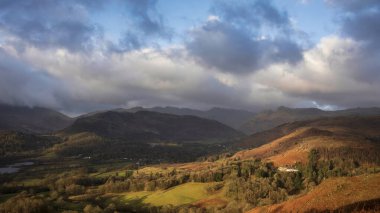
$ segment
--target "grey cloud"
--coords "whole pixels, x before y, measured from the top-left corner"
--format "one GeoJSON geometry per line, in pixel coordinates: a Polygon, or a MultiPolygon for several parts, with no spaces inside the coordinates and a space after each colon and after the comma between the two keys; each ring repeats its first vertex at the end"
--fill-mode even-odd
{"type": "Polygon", "coordinates": [[[127,5],[127,11],[131,13],[132,17],[132,18],[136,19],[136,26],[144,33],[148,35],[153,35],[155,34],[162,35],[164,34],[166,29],[165,28],[163,21],[162,15],[157,12],[156,7],[157,0],[128,0],[126,1],[127,5]]]}
{"type": "Polygon", "coordinates": [[[187,48],[190,54],[198,61],[202,64],[209,67],[214,67],[225,72],[238,73],[249,73],[265,67],[276,62],[296,63],[302,59],[302,50],[298,45],[298,44],[287,38],[261,39],[252,38],[252,33],[242,29],[239,29],[227,23],[216,21],[210,21],[192,32],[192,40],[187,43],[187,48]]]}
{"type": "Polygon", "coordinates": [[[160,39],[170,40],[172,31],[165,23],[162,15],[158,12],[156,8],[157,0],[126,0],[125,3],[126,13],[129,19],[133,20],[133,26],[126,30],[126,31],[120,40],[118,44],[113,44],[109,47],[111,51],[122,52],[139,49],[145,46],[150,45],[157,45],[153,40],[160,39]]]}
{"type": "Polygon", "coordinates": [[[17,45],[21,47],[24,44],[31,44],[39,48],[65,48],[73,52],[86,51],[90,51],[98,45],[102,45],[102,41],[109,46],[109,50],[117,52],[127,51],[137,49],[152,43],[156,38],[165,39],[170,39],[171,31],[165,24],[162,16],[156,9],[157,0],[130,0],[112,1],[122,7],[125,12],[126,32],[122,35],[119,42],[111,41],[106,41],[103,35],[103,28],[97,23],[92,22],[91,15],[99,12],[103,12],[104,1],[98,0],[67,0],[63,1],[49,0],[26,0],[22,1],[4,0],[0,2],[0,31],[5,35],[16,36],[19,40],[17,45]]]}
{"type": "Polygon", "coordinates": [[[380,9],[376,11],[364,12],[360,12],[348,17],[344,19],[343,27],[342,29],[345,34],[355,39],[363,41],[367,41],[371,43],[371,45],[376,45],[376,46],[380,45],[380,9]]]}
{"type": "Polygon", "coordinates": [[[371,42],[373,44],[379,44],[380,28],[380,2],[376,0],[368,0],[364,1],[360,0],[349,0],[345,1],[331,0],[329,2],[339,10],[340,10],[340,18],[342,22],[342,31],[344,35],[349,36],[355,39],[360,40],[371,42]]]}
{"type": "Polygon", "coordinates": [[[279,10],[273,5],[272,1],[260,0],[254,1],[245,1],[241,4],[225,1],[216,1],[211,11],[221,19],[208,21],[203,25],[192,31],[192,39],[187,42],[186,46],[190,54],[199,62],[204,66],[216,68],[224,72],[236,73],[240,74],[253,72],[266,67],[274,63],[287,63],[294,64],[302,60],[302,49],[300,45],[294,41],[293,37],[297,37],[297,33],[292,29],[287,12],[279,10]],[[270,31],[269,36],[263,32],[263,28],[270,31]]]}
{"type": "Polygon", "coordinates": [[[257,0],[255,1],[244,1],[240,4],[236,4],[235,2],[218,1],[211,10],[212,11],[220,15],[225,20],[229,22],[240,24],[245,24],[250,26],[247,27],[253,27],[257,28],[263,25],[269,25],[283,29],[288,28],[290,24],[288,15],[286,11],[281,11],[274,7],[271,0],[257,0]]]}
{"type": "Polygon", "coordinates": [[[376,0],[368,0],[364,1],[360,0],[348,0],[346,1],[330,0],[330,3],[338,9],[340,13],[339,14],[342,26],[341,28],[342,32],[341,32],[344,37],[348,37],[362,44],[360,48],[349,63],[353,77],[359,80],[367,82],[372,82],[380,80],[380,71],[379,69],[380,61],[380,2],[376,0]]]}
{"type": "Polygon", "coordinates": [[[100,34],[100,28],[96,25],[90,22],[87,16],[88,10],[93,9],[98,9],[100,7],[100,1],[88,1],[90,0],[74,1],[70,0],[64,1],[42,0],[44,1],[35,0],[15,1],[7,0],[9,1],[2,1],[0,5],[0,29],[4,32],[8,33],[19,38],[23,41],[41,48],[56,47],[61,47],[66,48],[72,51],[78,51],[90,49],[92,45],[91,41],[96,36],[100,34]]]}
{"type": "Polygon", "coordinates": [[[34,69],[29,65],[9,55],[0,48],[0,102],[11,104],[35,106],[44,106],[57,108],[61,105],[63,90],[63,86],[61,81],[49,75],[34,69]]]}
{"type": "MultiPolygon", "coordinates": [[[[303,51],[300,46],[296,43],[290,40],[280,38],[269,42],[265,42],[263,43],[268,43],[261,49],[264,50],[271,50],[271,51],[268,57],[269,62],[266,63],[269,64],[273,62],[286,62],[290,64],[295,64],[301,60],[303,56],[302,55],[302,51],[303,51]]],[[[261,51],[264,52],[265,54],[265,51],[261,51]]]]}
{"type": "Polygon", "coordinates": [[[23,1],[3,0],[0,4],[0,32],[6,32],[36,47],[25,46],[25,51],[17,51],[17,57],[10,55],[17,44],[4,42],[7,52],[0,48],[0,101],[15,104],[45,106],[72,112],[80,112],[121,106],[140,105],[150,106],[159,105],[168,105],[200,107],[220,106],[251,109],[249,107],[270,107],[276,105],[289,105],[304,101],[316,101],[321,104],[332,104],[340,106],[368,106],[380,104],[379,73],[380,62],[379,39],[379,17],[378,1],[342,1],[337,7],[341,14],[343,37],[333,37],[326,42],[315,46],[315,51],[304,50],[295,40],[296,34],[293,30],[287,13],[276,8],[271,1],[247,1],[241,5],[217,1],[212,11],[220,20],[208,21],[194,28],[190,33],[190,39],[180,48],[171,50],[154,48],[153,42],[158,39],[168,39],[169,32],[164,20],[156,8],[157,0],[134,0],[122,1],[132,25],[126,31],[119,44],[110,42],[110,48],[115,54],[91,51],[92,39],[100,34],[101,29],[89,20],[87,12],[100,9],[102,5],[97,0],[77,1],[27,0],[23,1]],[[128,52],[148,46],[152,48],[146,51],[128,52]],[[271,34],[262,39],[263,28],[271,34]],[[55,51],[57,47],[63,47],[71,51],[55,51]],[[209,72],[207,68],[215,68],[223,72],[209,72]],[[271,69],[273,63],[283,63],[271,69]],[[49,71],[57,76],[48,75],[49,71]]]}
{"type": "Polygon", "coordinates": [[[118,41],[120,42],[116,43],[110,42],[108,46],[108,50],[112,52],[121,53],[142,48],[144,46],[145,42],[142,38],[135,34],[128,32],[124,34],[124,36],[118,41]]]}
{"type": "Polygon", "coordinates": [[[258,65],[258,60],[259,53],[257,45],[250,37],[247,33],[238,30],[223,23],[217,22],[211,22],[192,32],[193,40],[187,44],[188,51],[199,61],[203,64],[210,67],[215,67],[224,71],[241,73],[248,72],[252,69],[256,69],[258,65]]]}
{"type": "Polygon", "coordinates": [[[243,93],[249,93],[249,90],[242,89],[228,86],[200,67],[190,61],[186,61],[181,58],[175,59],[168,57],[169,53],[165,54],[158,50],[146,53],[138,51],[113,54],[108,57],[103,57],[97,54],[81,54],[70,52],[65,52],[62,58],[59,52],[52,50],[36,50],[32,48],[28,48],[16,57],[12,57],[6,52],[2,52],[0,63],[0,102],[4,102],[21,105],[52,107],[76,114],[93,110],[140,105],[148,106],[165,105],[201,107],[221,106],[238,107],[252,106],[249,99],[241,98],[243,93]],[[49,67],[56,75],[49,75],[47,70],[32,68],[34,67],[49,67]]]}
{"type": "Polygon", "coordinates": [[[344,11],[355,12],[367,10],[369,8],[374,8],[374,7],[378,9],[379,7],[379,1],[377,0],[327,0],[327,2],[331,5],[343,10],[344,11]]]}

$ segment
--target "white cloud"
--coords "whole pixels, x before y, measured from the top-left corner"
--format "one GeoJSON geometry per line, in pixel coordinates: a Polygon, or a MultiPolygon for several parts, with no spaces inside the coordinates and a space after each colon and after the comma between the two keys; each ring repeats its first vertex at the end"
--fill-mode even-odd
{"type": "Polygon", "coordinates": [[[220,17],[216,15],[209,15],[207,19],[208,22],[215,22],[220,21],[220,17]]]}
{"type": "MultiPolygon", "coordinates": [[[[243,75],[237,75],[203,67],[187,55],[186,48],[180,47],[168,48],[164,50],[151,49],[150,48],[122,53],[107,53],[100,50],[89,53],[71,52],[64,49],[39,49],[30,45],[21,52],[8,45],[2,49],[23,63],[32,64],[35,78],[26,80],[25,86],[36,83],[37,76],[50,76],[56,83],[39,83],[32,89],[20,90],[26,94],[16,93],[12,100],[19,98],[24,103],[31,105],[46,105],[69,111],[87,111],[99,108],[142,105],[146,106],[163,105],[172,105],[203,108],[214,106],[232,107],[250,109],[272,107],[281,105],[298,106],[308,102],[310,106],[355,106],[359,103],[365,106],[377,104],[380,96],[380,86],[356,79],[357,70],[353,69],[351,64],[360,54],[362,44],[349,39],[332,36],[324,38],[313,48],[304,52],[302,61],[294,65],[283,63],[277,63],[251,74],[243,75]]],[[[3,101],[8,97],[3,95],[3,101]]]]}
{"type": "Polygon", "coordinates": [[[380,97],[380,88],[379,84],[373,84],[354,78],[358,70],[352,65],[352,61],[357,61],[360,56],[362,44],[351,39],[337,37],[337,36],[324,37],[314,48],[304,52],[304,60],[300,63],[294,66],[286,64],[276,64],[271,66],[264,70],[262,70],[255,75],[257,82],[268,86],[291,96],[298,97],[308,100],[315,100],[322,104],[329,104],[341,106],[356,106],[360,105],[369,106],[379,104],[378,98],[373,97],[380,97]]]}
{"type": "MultiPolygon", "coordinates": [[[[79,110],[90,110],[91,108],[141,104],[142,105],[176,105],[202,107],[208,107],[216,105],[223,106],[232,105],[237,108],[241,102],[241,96],[244,92],[239,86],[236,79],[232,76],[223,76],[216,72],[211,72],[186,57],[170,57],[172,49],[169,48],[163,51],[152,49],[147,49],[122,53],[115,53],[107,54],[101,51],[96,51],[89,54],[75,53],[62,49],[47,49],[43,50],[30,46],[19,52],[8,45],[7,51],[19,60],[36,67],[40,75],[47,74],[63,82],[65,86],[65,95],[61,108],[68,108],[67,111],[79,108],[79,110]]],[[[55,85],[48,85],[44,90],[50,91],[55,85]]],[[[186,51],[177,48],[175,51],[186,51]]]]}

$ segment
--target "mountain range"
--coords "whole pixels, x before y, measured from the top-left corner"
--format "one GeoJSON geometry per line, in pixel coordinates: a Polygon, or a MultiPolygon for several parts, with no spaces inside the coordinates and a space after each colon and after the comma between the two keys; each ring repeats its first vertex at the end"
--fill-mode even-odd
{"type": "Polygon", "coordinates": [[[233,128],[248,135],[267,130],[286,123],[290,123],[296,121],[301,121],[325,117],[352,116],[356,115],[361,116],[380,115],[380,108],[373,107],[371,108],[356,108],[332,111],[326,111],[315,108],[296,108],[280,107],[275,110],[268,110],[257,113],[243,110],[219,108],[213,108],[204,111],[195,109],[172,107],[150,107],[152,108],[137,107],[126,109],[122,108],[100,111],[91,112],[74,118],[69,117],[59,112],[47,108],[35,107],[15,106],[0,104],[0,129],[5,130],[12,130],[30,133],[44,133],[57,131],[66,128],[76,120],[102,113],[109,112],[126,112],[133,113],[141,111],[148,111],[176,115],[189,115],[216,121],[233,128]]]}
{"type": "MultiPolygon", "coordinates": [[[[143,107],[135,107],[127,109],[121,108],[114,109],[110,110],[105,110],[107,111],[126,112],[132,112],[132,113],[140,111],[149,111],[169,114],[178,115],[190,115],[198,117],[217,121],[233,128],[238,129],[252,118],[253,118],[256,113],[244,110],[221,108],[214,107],[208,110],[203,110],[205,111],[195,109],[166,106],[167,107],[149,107],[151,108],[143,107]]],[[[89,116],[95,114],[100,112],[93,112],[85,114],[79,117],[89,116]]],[[[104,111],[100,111],[101,112],[106,112],[104,111]]]]}
{"type": "Polygon", "coordinates": [[[372,107],[374,108],[355,108],[342,110],[330,111],[326,111],[315,108],[296,108],[280,107],[274,111],[270,110],[259,113],[253,116],[254,117],[237,129],[247,134],[252,134],[273,128],[282,124],[288,123],[296,121],[301,121],[319,118],[322,117],[327,117],[350,116],[361,116],[380,115],[380,108],[372,107]]]}
{"type": "MultiPolygon", "coordinates": [[[[20,192],[27,191],[36,195],[30,199],[43,199],[48,205],[60,210],[71,210],[84,209],[88,212],[117,211],[124,212],[172,212],[190,209],[213,212],[291,212],[295,209],[305,212],[347,212],[380,209],[379,201],[380,129],[379,108],[362,108],[334,111],[325,111],[313,108],[295,109],[281,107],[275,111],[267,111],[254,115],[250,131],[255,133],[247,135],[219,121],[189,114],[200,111],[167,107],[148,110],[144,108],[121,109],[93,112],[72,119],[50,109],[2,106],[0,114],[0,162],[5,165],[17,162],[32,162],[28,167],[23,167],[19,173],[0,175],[1,181],[13,181],[0,187],[0,200],[6,201],[0,208],[12,209],[16,201],[27,199],[17,196],[30,196],[20,192]],[[93,211],[82,205],[89,203],[99,205],[99,210],[93,211]],[[47,200],[40,196],[40,192],[46,192],[47,200]],[[57,199],[54,194],[64,197],[64,201],[57,199]]],[[[236,117],[243,121],[243,112],[212,108],[201,116],[216,114],[219,120],[236,117]]],[[[246,119],[253,114],[247,113],[246,119]]]]}

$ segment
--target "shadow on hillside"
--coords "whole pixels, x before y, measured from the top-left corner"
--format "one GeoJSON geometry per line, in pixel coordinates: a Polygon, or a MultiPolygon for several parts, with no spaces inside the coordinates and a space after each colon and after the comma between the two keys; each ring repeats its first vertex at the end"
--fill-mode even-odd
{"type": "Polygon", "coordinates": [[[130,199],[126,202],[119,202],[118,205],[119,208],[117,210],[122,212],[141,213],[155,212],[155,207],[148,204],[143,203],[144,199],[148,196],[143,196],[143,197],[132,199],[130,199]]]}
{"type": "Polygon", "coordinates": [[[347,205],[334,210],[325,210],[319,211],[321,210],[312,209],[304,213],[329,213],[331,212],[336,213],[355,212],[380,212],[380,198],[376,198],[378,199],[366,200],[368,201],[362,201],[347,205]]]}

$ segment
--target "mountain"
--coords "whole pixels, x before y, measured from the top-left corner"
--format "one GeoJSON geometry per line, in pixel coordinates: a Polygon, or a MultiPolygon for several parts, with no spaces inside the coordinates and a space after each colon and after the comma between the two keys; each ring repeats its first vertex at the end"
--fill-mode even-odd
{"type": "Polygon", "coordinates": [[[72,123],[73,119],[59,112],[45,108],[37,107],[14,106],[2,104],[0,104],[0,130],[12,130],[24,132],[35,133],[46,133],[54,131],[60,130],[68,126],[72,123]]]}
{"type": "Polygon", "coordinates": [[[193,116],[183,116],[147,111],[138,111],[133,113],[122,110],[117,111],[113,110],[84,116],[77,118],[73,124],[57,134],[65,142],[55,145],[49,152],[57,156],[87,156],[94,160],[117,159],[127,159],[133,161],[154,163],[169,162],[184,162],[193,161],[200,157],[223,152],[227,149],[226,143],[239,141],[245,135],[230,127],[213,120],[206,119],[193,116]]]}
{"type": "Polygon", "coordinates": [[[277,165],[291,165],[300,162],[306,163],[308,154],[312,149],[320,150],[326,158],[336,155],[345,158],[355,156],[356,159],[362,159],[367,162],[376,162],[380,160],[377,156],[380,151],[380,116],[346,116],[344,117],[329,117],[306,121],[299,121],[279,126],[270,130],[254,134],[243,140],[239,145],[244,148],[254,148],[247,150],[241,151],[235,154],[234,157],[243,159],[252,158],[260,158],[272,161],[277,165]]]}
{"type": "MultiPolygon", "coordinates": [[[[150,108],[136,107],[125,110],[129,112],[145,111],[149,111],[179,115],[191,115],[203,118],[219,121],[219,122],[236,129],[254,117],[255,113],[247,111],[234,109],[218,108],[212,108],[205,111],[186,108],[168,107],[154,107],[150,108]]],[[[122,109],[118,109],[115,111],[119,111],[122,109]]]]}
{"type": "Polygon", "coordinates": [[[325,111],[315,108],[294,108],[280,107],[275,111],[265,111],[257,114],[249,121],[245,123],[237,129],[247,134],[251,134],[259,132],[270,129],[279,125],[291,122],[298,121],[308,120],[323,117],[351,116],[361,116],[380,115],[380,108],[356,108],[343,110],[331,111],[325,111]]]}
{"type": "Polygon", "coordinates": [[[147,140],[184,142],[187,141],[202,141],[211,140],[224,141],[238,138],[243,136],[243,134],[227,126],[216,121],[206,119],[193,116],[183,116],[147,111],[138,111],[134,113],[122,111],[106,111],[87,116],[78,118],[74,123],[63,131],[65,134],[72,134],[84,132],[90,132],[100,136],[108,138],[123,139],[133,141],[147,141],[147,140]]]}

